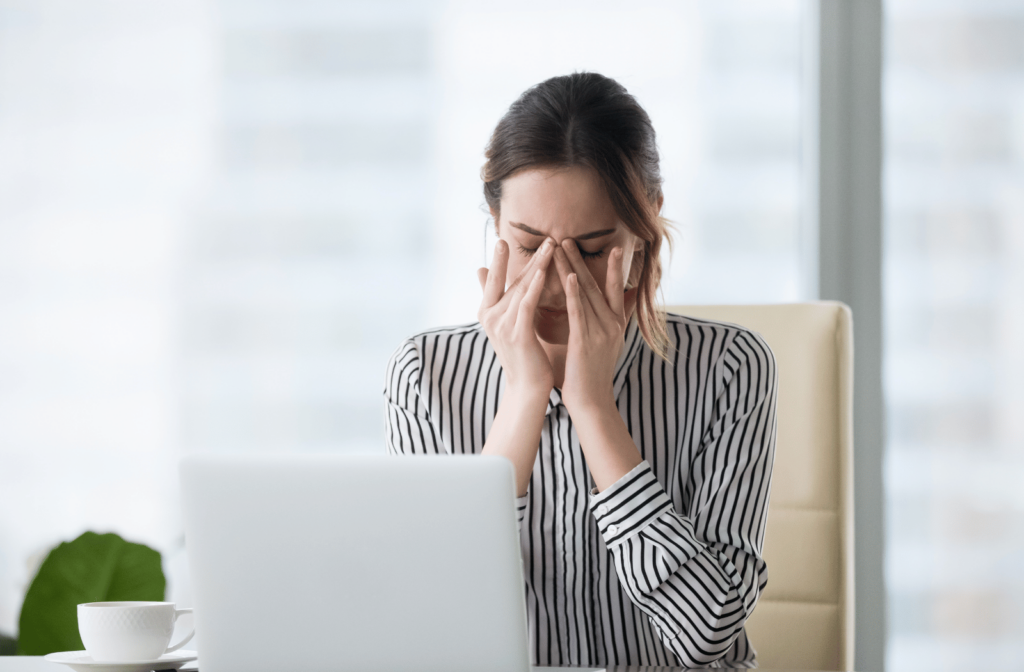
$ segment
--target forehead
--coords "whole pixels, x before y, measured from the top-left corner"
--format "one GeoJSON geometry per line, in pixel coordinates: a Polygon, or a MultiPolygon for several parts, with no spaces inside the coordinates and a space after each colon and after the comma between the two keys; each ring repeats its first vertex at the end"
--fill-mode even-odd
{"type": "Polygon", "coordinates": [[[538,168],[521,171],[502,182],[501,221],[521,223],[556,239],[576,237],[594,231],[620,227],[620,221],[597,171],[584,167],[565,168],[538,168]]]}

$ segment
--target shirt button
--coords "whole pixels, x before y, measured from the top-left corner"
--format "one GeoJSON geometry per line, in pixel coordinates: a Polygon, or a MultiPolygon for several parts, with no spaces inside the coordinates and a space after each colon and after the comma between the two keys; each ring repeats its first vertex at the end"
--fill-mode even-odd
{"type": "Polygon", "coordinates": [[[597,513],[602,516],[606,515],[608,511],[607,506],[602,504],[597,507],[597,513]]]}
{"type": "Polygon", "coordinates": [[[607,532],[612,535],[616,534],[618,531],[618,526],[614,524],[610,524],[606,529],[607,532]]]}

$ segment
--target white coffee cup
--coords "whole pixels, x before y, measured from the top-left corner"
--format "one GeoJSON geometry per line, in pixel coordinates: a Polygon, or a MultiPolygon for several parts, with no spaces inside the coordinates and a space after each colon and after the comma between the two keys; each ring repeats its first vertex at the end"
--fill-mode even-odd
{"type": "Polygon", "coordinates": [[[81,638],[90,657],[96,662],[137,662],[155,660],[165,653],[179,649],[194,637],[194,627],[184,640],[168,648],[177,618],[183,614],[191,614],[193,609],[176,609],[173,602],[126,602],[99,602],[78,604],[78,621],[81,638]]]}

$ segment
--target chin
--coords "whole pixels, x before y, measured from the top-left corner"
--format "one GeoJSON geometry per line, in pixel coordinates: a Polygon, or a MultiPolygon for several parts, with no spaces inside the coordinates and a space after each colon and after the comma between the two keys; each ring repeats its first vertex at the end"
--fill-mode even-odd
{"type": "Polygon", "coordinates": [[[541,317],[535,321],[535,330],[539,338],[545,342],[554,345],[563,345],[567,344],[569,335],[569,326],[567,317],[556,319],[541,317]]]}

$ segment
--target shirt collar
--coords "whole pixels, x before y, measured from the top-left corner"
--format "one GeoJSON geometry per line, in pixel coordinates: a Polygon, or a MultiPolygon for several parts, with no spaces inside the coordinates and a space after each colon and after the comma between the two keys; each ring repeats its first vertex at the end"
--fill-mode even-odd
{"type": "Polygon", "coordinates": [[[547,415],[555,408],[562,403],[560,391],[556,388],[553,388],[549,395],[549,403],[545,412],[545,415],[547,415]]]}

